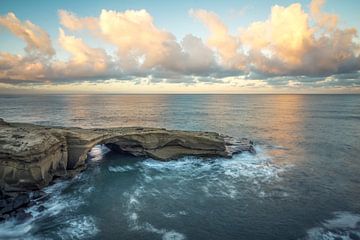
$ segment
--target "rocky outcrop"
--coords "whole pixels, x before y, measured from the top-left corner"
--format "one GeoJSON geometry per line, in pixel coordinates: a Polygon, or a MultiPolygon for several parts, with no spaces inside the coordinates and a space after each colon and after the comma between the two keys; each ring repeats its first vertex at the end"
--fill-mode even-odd
{"type": "Polygon", "coordinates": [[[19,222],[24,221],[33,216],[28,211],[27,213],[26,208],[31,206],[38,205],[38,210],[43,210],[46,208],[42,204],[48,197],[47,193],[40,191],[35,191],[31,193],[27,192],[11,192],[11,193],[0,191],[0,222],[7,219],[11,218],[15,218],[19,222]]]}
{"type": "Polygon", "coordinates": [[[47,127],[21,123],[8,123],[0,119],[0,186],[3,190],[16,192],[40,189],[48,184],[53,178],[70,176],[86,167],[87,154],[96,144],[104,144],[113,151],[131,154],[135,156],[144,156],[165,161],[188,155],[207,157],[216,156],[230,157],[235,153],[246,151],[255,152],[252,142],[246,139],[237,139],[211,132],[200,132],[169,130],[156,128],[139,128],[134,127],[124,128],[85,129],[79,128],[47,127]]]}

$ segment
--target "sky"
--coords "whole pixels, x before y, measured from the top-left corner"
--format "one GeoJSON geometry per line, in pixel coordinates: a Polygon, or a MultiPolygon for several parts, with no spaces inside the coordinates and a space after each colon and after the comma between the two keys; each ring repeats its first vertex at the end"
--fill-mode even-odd
{"type": "Polygon", "coordinates": [[[131,0],[89,1],[39,0],[35,1],[0,0],[0,94],[15,93],[215,93],[360,93],[360,39],[358,33],[360,29],[360,1],[356,0],[268,1],[235,0],[221,1],[165,1],[131,0]]]}

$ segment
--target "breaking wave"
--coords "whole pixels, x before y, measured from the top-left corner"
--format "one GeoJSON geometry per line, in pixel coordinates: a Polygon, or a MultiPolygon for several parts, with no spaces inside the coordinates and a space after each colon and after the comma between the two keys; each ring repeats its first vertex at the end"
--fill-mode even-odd
{"type": "MultiPolygon", "coordinates": [[[[257,147],[257,155],[245,153],[237,155],[230,159],[222,158],[202,159],[194,157],[185,157],[175,161],[161,162],[151,159],[147,159],[126,163],[113,161],[102,168],[100,163],[108,151],[104,146],[95,146],[89,153],[90,169],[70,180],[57,182],[43,190],[51,196],[43,204],[45,210],[40,211],[38,204],[26,210],[32,213],[33,218],[21,224],[11,221],[0,224],[0,238],[13,239],[23,238],[30,239],[86,239],[95,238],[100,231],[96,219],[91,213],[81,212],[81,208],[89,204],[89,195],[97,191],[94,180],[96,176],[108,176],[112,179],[117,176],[121,177],[127,172],[131,172],[131,176],[135,176],[135,180],[129,188],[123,191],[119,199],[124,206],[121,211],[128,225],[128,230],[146,232],[159,235],[163,240],[184,240],[188,236],[173,222],[188,217],[192,210],[187,208],[187,201],[194,199],[199,199],[204,202],[216,199],[227,201],[240,199],[246,194],[251,194],[259,198],[267,197],[272,192],[267,186],[282,181],[281,174],[287,167],[274,164],[272,160],[262,148],[257,147]],[[158,201],[168,204],[154,208],[152,204],[158,201]],[[154,222],[153,215],[158,215],[163,221],[154,222]]],[[[286,192],[282,192],[282,197],[286,197],[286,192]]]]}
{"type": "MultiPolygon", "coordinates": [[[[187,236],[174,229],[168,229],[155,225],[145,218],[149,215],[150,206],[154,201],[165,202],[177,206],[176,211],[171,207],[159,207],[158,211],[162,211],[162,216],[170,221],[187,215],[187,210],[183,203],[190,199],[201,198],[203,202],[213,198],[221,198],[227,200],[241,198],[245,190],[259,197],[265,197],[268,193],[265,185],[281,181],[280,173],[284,171],[284,166],[278,166],[272,163],[272,159],[258,146],[256,155],[246,153],[237,155],[230,159],[219,158],[215,159],[201,159],[194,157],[185,157],[175,161],[161,162],[151,159],[146,159],[135,164],[137,169],[140,173],[137,181],[130,191],[126,191],[123,195],[126,200],[126,210],[124,214],[128,220],[129,228],[134,231],[145,231],[160,234],[163,239],[183,239],[187,236]]],[[[134,165],[126,165],[117,167],[109,167],[109,171],[117,172],[134,171],[134,165]]],[[[284,192],[283,196],[287,196],[284,192]]]]}
{"type": "MultiPolygon", "coordinates": [[[[97,234],[99,230],[96,225],[96,220],[91,216],[78,214],[77,210],[86,203],[85,196],[93,191],[94,187],[87,183],[89,176],[85,174],[80,174],[70,180],[64,180],[56,181],[51,185],[42,190],[48,194],[48,198],[42,203],[37,204],[25,210],[30,213],[33,217],[23,223],[19,223],[12,219],[6,221],[0,224],[0,239],[28,239],[32,240],[49,239],[86,239],[97,234]],[[40,211],[40,205],[42,208],[40,211]]],[[[97,146],[90,152],[91,160],[98,161],[102,158],[104,152],[101,148],[97,146]]],[[[92,172],[96,172],[96,167],[92,172]]]]}
{"type": "Polygon", "coordinates": [[[325,221],[319,226],[308,230],[306,240],[355,240],[360,239],[360,215],[348,212],[335,212],[333,218],[325,221]]]}

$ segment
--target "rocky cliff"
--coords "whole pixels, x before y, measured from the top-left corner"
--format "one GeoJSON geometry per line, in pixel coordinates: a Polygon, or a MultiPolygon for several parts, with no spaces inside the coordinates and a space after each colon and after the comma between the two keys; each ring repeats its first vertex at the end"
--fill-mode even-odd
{"type": "Polygon", "coordinates": [[[201,132],[170,130],[155,128],[142,128],[138,127],[120,128],[89,129],[56,127],[48,127],[22,123],[8,123],[0,119],[0,188],[13,192],[36,190],[48,185],[54,177],[69,176],[85,168],[87,155],[91,148],[98,144],[104,144],[113,151],[131,154],[135,156],[145,156],[164,161],[187,155],[202,156],[217,156],[230,157],[235,153],[246,151],[254,153],[253,143],[246,139],[237,139],[211,132],[201,132]]]}

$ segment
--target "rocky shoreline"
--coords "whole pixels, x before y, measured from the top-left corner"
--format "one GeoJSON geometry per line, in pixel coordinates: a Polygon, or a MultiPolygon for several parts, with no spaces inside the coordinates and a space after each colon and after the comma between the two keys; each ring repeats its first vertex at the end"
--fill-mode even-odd
{"type": "Polygon", "coordinates": [[[0,118],[0,221],[13,217],[18,220],[22,221],[32,216],[24,210],[30,206],[39,205],[39,211],[42,207],[41,202],[48,198],[41,189],[47,186],[56,178],[69,178],[84,170],[87,165],[86,161],[88,152],[96,145],[103,144],[111,150],[117,152],[140,156],[150,157],[162,161],[166,161],[189,155],[203,157],[231,157],[234,153],[248,152],[255,153],[252,141],[244,138],[235,138],[212,132],[204,132],[169,130],[158,128],[128,127],[83,129],[79,128],[52,127],[21,123],[9,123],[0,118]]]}
{"type": "Polygon", "coordinates": [[[6,192],[2,190],[0,192],[0,222],[8,219],[13,218],[20,222],[24,221],[32,217],[31,213],[25,212],[26,208],[31,207],[37,204],[37,210],[41,212],[46,208],[41,204],[50,197],[44,192],[40,190],[36,191],[22,192],[6,192]]]}

